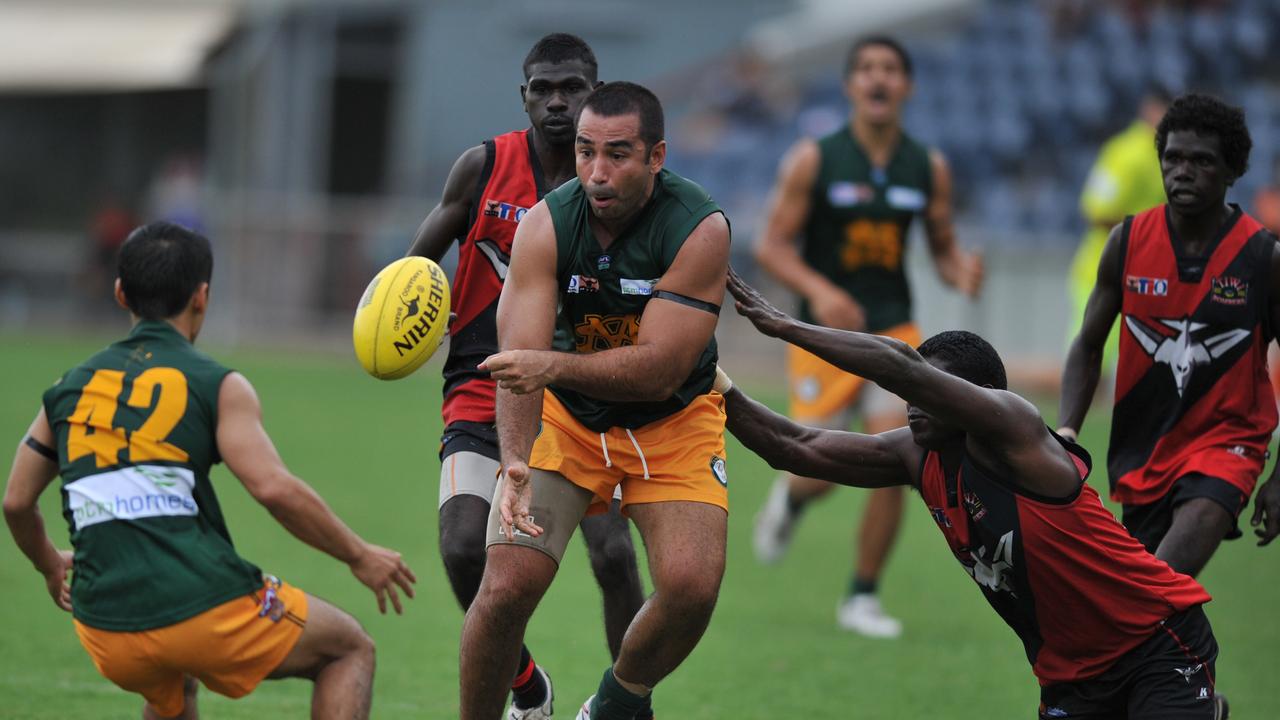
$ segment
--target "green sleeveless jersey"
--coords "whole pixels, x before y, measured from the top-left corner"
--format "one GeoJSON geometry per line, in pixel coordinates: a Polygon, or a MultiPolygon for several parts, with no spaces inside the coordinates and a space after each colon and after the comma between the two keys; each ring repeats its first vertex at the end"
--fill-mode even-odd
{"type": "MultiPolygon", "coordinates": [[[[562,351],[587,353],[636,344],[640,318],[656,284],[674,260],[685,240],[704,218],[722,210],[700,186],[665,169],[657,176],[653,195],[637,218],[607,249],[601,247],[588,222],[591,207],[578,179],[572,179],[545,197],[554,225],[557,247],[557,276],[560,292],[554,348],[562,351]]],[[[671,398],[656,402],[613,402],[596,399],[563,387],[550,386],[550,390],[585,427],[600,433],[612,427],[637,428],[683,410],[696,396],[709,392],[714,381],[717,349],[712,337],[690,375],[671,398]]]]}
{"type": "Polygon", "coordinates": [[[42,398],[56,441],[62,484],[63,514],[69,526],[74,553],[72,599],[75,617],[86,625],[110,631],[137,631],[170,625],[261,587],[261,571],[236,555],[208,474],[211,465],[220,461],[215,440],[219,387],[229,370],[200,352],[167,322],[139,322],[125,340],[115,343],[64,375],[42,398]]]}
{"type": "MultiPolygon", "coordinates": [[[[911,321],[911,298],[904,267],[907,233],[914,216],[924,211],[932,193],[932,172],[927,148],[903,133],[887,167],[875,168],[847,125],[818,141],[821,159],[819,172],[813,187],[810,211],[805,229],[802,255],[807,264],[850,293],[866,310],[868,332],[877,332],[911,321]]],[[[801,302],[800,319],[815,322],[807,302],[801,302]]]]}

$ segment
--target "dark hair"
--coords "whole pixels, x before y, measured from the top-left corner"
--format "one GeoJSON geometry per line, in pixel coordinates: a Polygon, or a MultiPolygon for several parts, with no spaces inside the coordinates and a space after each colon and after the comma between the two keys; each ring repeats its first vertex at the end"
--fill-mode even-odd
{"type": "Polygon", "coordinates": [[[849,51],[846,58],[844,77],[848,77],[856,67],[858,56],[863,49],[873,46],[880,46],[887,47],[898,55],[903,66],[905,74],[910,79],[913,75],[913,63],[910,55],[903,45],[894,38],[887,35],[874,34],[861,37],[854,42],[849,51]]]}
{"type": "Polygon", "coordinates": [[[145,320],[163,320],[180,314],[187,306],[200,284],[210,281],[213,263],[210,241],[202,235],[173,223],[155,222],[136,228],[120,247],[117,264],[118,274],[127,305],[134,314],[145,320]]]}
{"type": "Polygon", "coordinates": [[[604,84],[594,90],[583,103],[582,110],[590,109],[601,116],[609,117],[636,113],[639,117],[639,133],[648,150],[664,139],[664,117],[661,103],[651,91],[637,84],[623,81],[616,81],[604,84]]]}
{"type": "Polygon", "coordinates": [[[1196,93],[1187,93],[1175,99],[1156,128],[1156,148],[1159,156],[1163,158],[1169,133],[1177,131],[1190,131],[1202,137],[1215,136],[1219,139],[1224,161],[1234,178],[1239,178],[1246,172],[1252,144],[1251,136],[1245,122],[1244,112],[1241,108],[1229,105],[1213,96],[1196,93]]]}
{"type": "Polygon", "coordinates": [[[590,69],[591,75],[590,80],[594,82],[598,71],[597,60],[590,46],[578,36],[566,33],[552,33],[541,38],[533,47],[525,57],[522,68],[526,81],[530,76],[530,67],[537,63],[560,63],[572,61],[580,61],[590,69]]]}
{"type": "Polygon", "coordinates": [[[917,349],[921,356],[942,361],[947,365],[947,371],[974,384],[1002,390],[1007,390],[1007,376],[1002,360],[993,346],[975,333],[959,330],[940,332],[926,340],[917,349]]]}

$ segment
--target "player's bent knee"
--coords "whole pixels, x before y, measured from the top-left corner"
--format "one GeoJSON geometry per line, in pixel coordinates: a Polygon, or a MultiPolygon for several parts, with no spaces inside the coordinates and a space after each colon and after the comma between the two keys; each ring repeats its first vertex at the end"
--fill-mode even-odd
{"type": "Polygon", "coordinates": [[[589,548],[589,556],[594,575],[599,585],[606,591],[628,586],[638,579],[634,548],[631,542],[629,533],[618,533],[599,538],[589,548]]]}
{"type": "Polygon", "coordinates": [[[484,569],[486,557],[483,523],[476,528],[446,532],[442,531],[439,550],[445,567],[451,577],[474,576],[478,578],[484,569]]]}

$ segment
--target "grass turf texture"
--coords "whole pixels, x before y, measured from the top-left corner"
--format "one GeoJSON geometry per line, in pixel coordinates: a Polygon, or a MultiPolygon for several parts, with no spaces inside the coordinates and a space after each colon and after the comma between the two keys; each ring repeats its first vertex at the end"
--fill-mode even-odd
{"type": "MultiPolygon", "coordinates": [[[[906,523],[881,593],[887,609],[905,622],[905,637],[894,642],[864,639],[835,629],[834,608],[848,581],[851,530],[860,513],[864,494],[843,489],[810,510],[786,559],[777,567],[760,567],[750,550],[751,521],[775,473],[731,439],[728,459],[732,505],[726,577],[711,628],[690,659],[659,687],[654,701],[659,717],[697,719],[799,717],[903,718],[907,717],[1012,718],[1033,716],[1039,695],[1017,639],[987,606],[973,583],[955,563],[917,498],[909,497],[906,523]]],[[[458,716],[457,646],[462,620],[437,556],[439,358],[409,379],[387,384],[368,378],[352,360],[274,352],[222,354],[212,351],[254,381],[264,405],[266,425],[291,469],[316,487],[346,521],[369,540],[401,550],[419,576],[418,595],[402,617],[378,615],[373,597],[341,564],[291,538],[220,465],[213,477],[238,550],[261,567],[356,614],[379,644],[373,717],[445,719],[458,716]]],[[[8,538],[0,543],[3,630],[0,634],[0,718],[137,717],[141,701],[99,677],[77,640],[68,617],[52,605],[37,574],[8,538]]],[[[1220,686],[1231,698],[1234,718],[1265,717],[1280,626],[1270,613],[1280,585],[1280,549],[1255,549],[1250,537],[1224,545],[1201,579],[1218,599],[1206,607],[1223,650],[1218,665],[1220,686]]],[[[608,663],[597,594],[581,542],[574,540],[557,579],[532,622],[526,640],[556,682],[557,716],[572,717],[608,663]]],[[[0,445],[14,449],[37,408],[39,394],[58,375],[101,345],[42,337],[0,335],[0,445]]],[[[248,698],[234,702],[202,690],[199,703],[206,718],[305,717],[311,684],[293,680],[264,683],[248,698]]],[[[68,546],[57,491],[50,489],[41,502],[57,545],[68,546]]],[[[1102,465],[1106,418],[1099,412],[1085,429],[1084,441],[1102,465]]],[[[782,398],[778,387],[746,386],[775,405],[782,398]]],[[[1101,471],[1094,487],[1106,485],[1101,471]]]]}

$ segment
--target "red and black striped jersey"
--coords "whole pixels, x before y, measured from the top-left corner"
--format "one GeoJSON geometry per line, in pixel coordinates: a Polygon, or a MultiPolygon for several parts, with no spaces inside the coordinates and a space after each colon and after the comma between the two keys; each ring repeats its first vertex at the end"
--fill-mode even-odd
{"type": "Polygon", "coordinates": [[[1034,673],[1042,685],[1083,680],[1102,674],[1124,654],[1150,637],[1168,616],[1210,600],[1209,594],[1191,577],[1177,573],[1145,550],[1101,503],[1099,496],[1085,481],[1092,467],[1088,453],[1073,443],[1056,438],[1073,458],[1082,480],[1076,497],[1061,499],[1041,497],[1020,488],[1000,473],[980,466],[966,453],[955,473],[946,473],[938,453],[928,451],[921,464],[920,493],[956,557],[1000,616],[1019,635],[1034,673]]]}
{"type": "Polygon", "coordinates": [[[1167,206],[1162,205],[1127,219],[1122,227],[1123,262],[1120,346],[1108,462],[1113,499],[1129,504],[1152,503],[1167,493],[1175,480],[1189,473],[1203,473],[1229,481],[1249,496],[1264,465],[1268,440],[1277,423],[1277,412],[1267,372],[1266,355],[1271,333],[1269,318],[1270,261],[1277,239],[1235,205],[1230,219],[1203,257],[1184,257],[1170,227],[1167,206]]]}
{"type": "Polygon", "coordinates": [[[510,260],[511,246],[519,220],[546,194],[542,170],[527,129],[503,134],[485,142],[486,159],[472,205],[470,230],[460,244],[458,263],[453,285],[452,308],[457,316],[451,327],[449,353],[443,370],[444,380],[442,413],[445,425],[458,421],[492,424],[495,420],[495,385],[488,374],[477,369],[479,363],[498,350],[496,327],[496,308],[510,260]]]}

